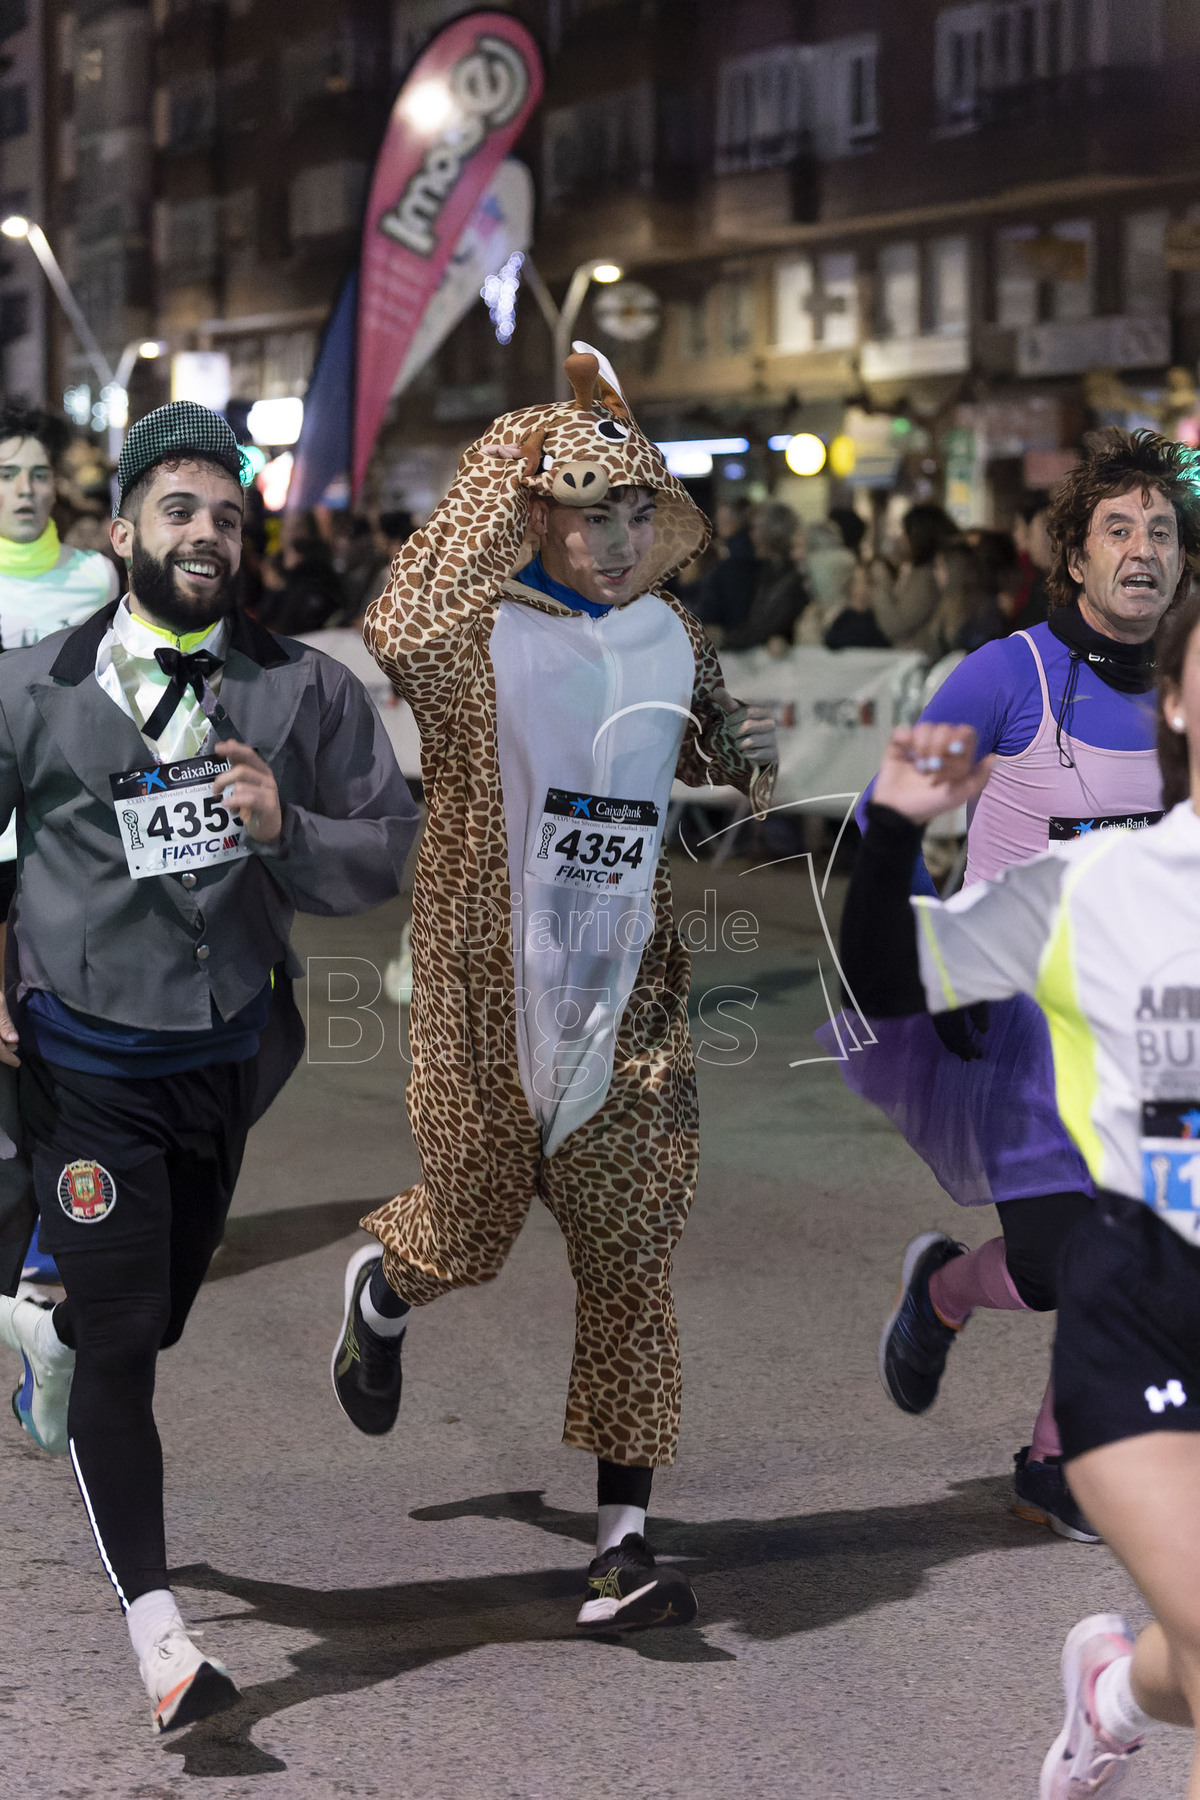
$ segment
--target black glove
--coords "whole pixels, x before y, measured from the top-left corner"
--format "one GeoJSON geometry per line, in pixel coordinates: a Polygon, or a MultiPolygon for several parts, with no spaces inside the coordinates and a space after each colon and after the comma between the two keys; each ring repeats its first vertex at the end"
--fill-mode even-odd
{"type": "Polygon", "coordinates": [[[967,1008],[932,1014],[932,1024],[944,1047],[965,1062],[982,1059],[983,1050],[979,1040],[989,1027],[989,1007],[987,1002],[979,1002],[967,1008]]]}

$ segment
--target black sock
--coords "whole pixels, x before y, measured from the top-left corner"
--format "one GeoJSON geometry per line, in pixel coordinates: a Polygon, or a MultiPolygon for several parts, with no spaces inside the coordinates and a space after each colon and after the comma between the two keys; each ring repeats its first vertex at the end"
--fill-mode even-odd
{"type": "Polygon", "coordinates": [[[74,1332],[70,1320],[69,1310],[66,1302],[59,1302],[53,1307],[52,1314],[54,1329],[59,1341],[67,1348],[73,1350],[77,1348],[74,1332]]]}
{"type": "Polygon", "coordinates": [[[389,1319],[399,1319],[411,1309],[410,1304],[402,1300],[395,1292],[387,1281],[383,1271],[383,1265],[381,1261],[373,1271],[368,1287],[371,1304],[381,1317],[389,1319]]]}
{"type": "Polygon", "coordinates": [[[604,1459],[597,1459],[597,1505],[624,1505],[648,1509],[654,1472],[652,1468],[620,1465],[604,1459]]]}

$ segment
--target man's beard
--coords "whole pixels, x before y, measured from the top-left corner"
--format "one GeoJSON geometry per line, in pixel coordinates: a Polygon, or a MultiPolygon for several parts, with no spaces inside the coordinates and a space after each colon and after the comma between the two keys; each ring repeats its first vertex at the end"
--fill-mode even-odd
{"type": "Polygon", "coordinates": [[[135,532],[132,549],[130,584],[140,603],[154,619],[180,636],[207,629],[236,610],[238,595],[238,578],[230,572],[226,558],[207,552],[203,558],[214,562],[225,571],[211,594],[196,600],[184,599],[177,590],[175,572],[176,554],[171,552],[161,560],[152,556],[135,532]]]}

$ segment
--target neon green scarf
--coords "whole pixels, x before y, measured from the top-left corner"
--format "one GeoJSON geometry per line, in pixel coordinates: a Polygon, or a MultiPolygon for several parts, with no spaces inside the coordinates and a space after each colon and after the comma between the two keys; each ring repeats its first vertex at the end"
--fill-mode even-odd
{"type": "Polygon", "coordinates": [[[0,574],[20,578],[32,578],[51,570],[57,563],[61,548],[59,536],[55,522],[51,519],[38,539],[31,542],[21,543],[0,536],[0,574]]]}
{"type": "Polygon", "coordinates": [[[181,635],[148,619],[140,613],[133,613],[131,608],[131,615],[142,628],[169,643],[175,645],[185,653],[190,653],[200,646],[213,630],[212,623],[195,632],[181,635]]]}

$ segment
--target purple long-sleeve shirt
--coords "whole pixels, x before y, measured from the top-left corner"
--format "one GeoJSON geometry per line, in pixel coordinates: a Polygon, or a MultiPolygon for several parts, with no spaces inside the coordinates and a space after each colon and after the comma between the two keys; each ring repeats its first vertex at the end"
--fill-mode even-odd
{"type": "MultiPolygon", "coordinates": [[[[973,725],[978,737],[978,755],[1015,756],[1030,747],[1042,721],[1042,700],[1035,662],[1028,643],[1020,634],[990,642],[966,657],[939,688],[920,717],[923,722],[973,725]]],[[[1079,661],[1074,691],[1062,720],[1064,734],[1100,749],[1138,751],[1154,748],[1156,700],[1153,690],[1144,694],[1123,693],[1107,685],[1086,661],[1079,661]]],[[[1030,630],[1045,670],[1051,713],[1057,722],[1070,676],[1070,650],[1042,623],[1030,630]]],[[[917,864],[913,892],[936,893],[922,861],[917,864]]],[[[874,789],[873,780],[858,803],[855,815],[860,828],[865,830],[865,809],[874,789]]]]}

